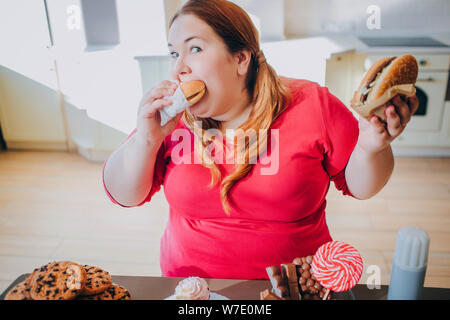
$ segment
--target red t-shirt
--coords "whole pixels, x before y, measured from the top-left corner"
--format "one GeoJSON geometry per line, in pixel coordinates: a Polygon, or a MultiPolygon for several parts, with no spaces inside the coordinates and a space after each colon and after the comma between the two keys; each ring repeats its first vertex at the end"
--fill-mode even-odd
{"type": "MultiPolygon", "coordinates": [[[[185,129],[191,139],[191,164],[176,164],[172,161],[171,152],[181,139],[172,142],[173,133],[166,138],[161,146],[156,161],[152,188],[147,198],[140,206],[151,200],[152,196],[163,187],[170,209],[169,220],[161,240],[160,255],[160,264],[163,276],[174,277],[198,276],[205,278],[244,279],[268,279],[265,267],[292,262],[293,258],[314,254],[321,245],[332,240],[325,219],[326,196],[331,180],[346,195],[353,196],[347,188],[345,177],[345,168],[356,144],[359,132],[357,120],[344,104],[329,92],[327,88],[312,82],[281,77],[283,81],[293,92],[293,101],[270,128],[278,130],[279,169],[275,175],[261,175],[261,168],[269,168],[271,164],[261,164],[259,158],[249,174],[234,186],[229,194],[238,208],[231,206],[230,217],[222,209],[219,186],[212,189],[207,188],[211,180],[210,170],[194,161],[194,157],[198,160],[194,148],[194,136],[181,119],[176,129],[185,129]]],[[[234,171],[234,165],[218,164],[223,177],[234,171]]],[[[114,203],[118,204],[111,196],[105,187],[107,194],[114,203]]],[[[176,154],[185,154],[178,147],[176,154]]],[[[271,154],[272,147],[266,155],[271,154]]]]}

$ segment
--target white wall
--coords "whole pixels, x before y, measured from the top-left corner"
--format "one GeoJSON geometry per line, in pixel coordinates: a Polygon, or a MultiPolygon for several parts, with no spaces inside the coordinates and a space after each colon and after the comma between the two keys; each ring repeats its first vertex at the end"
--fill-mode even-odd
{"type": "Polygon", "coordinates": [[[450,33],[450,1],[446,0],[319,0],[286,0],[286,32],[289,38],[294,38],[302,36],[314,36],[329,33],[353,34],[377,36],[411,35],[415,36],[446,33],[450,33]],[[367,8],[374,4],[380,8],[381,18],[381,30],[368,30],[367,25],[368,16],[367,8]]]}
{"type": "Polygon", "coordinates": [[[277,41],[285,40],[285,0],[231,0],[245,10],[251,17],[260,32],[260,38],[262,42],[277,41]]]}

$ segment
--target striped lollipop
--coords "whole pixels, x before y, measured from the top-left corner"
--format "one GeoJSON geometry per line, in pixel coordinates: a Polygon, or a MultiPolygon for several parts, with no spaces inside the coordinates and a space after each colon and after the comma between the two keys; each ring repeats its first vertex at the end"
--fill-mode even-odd
{"type": "Polygon", "coordinates": [[[356,249],[349,245],[339,241],[331,241],[321,246],[315,254],[311,266],[311,271],[314,276],[320,283],[324,287],[335,292],[347,291],[355,286],[359,280],[362,274],[363,266],[362,258],[356,249]]]}

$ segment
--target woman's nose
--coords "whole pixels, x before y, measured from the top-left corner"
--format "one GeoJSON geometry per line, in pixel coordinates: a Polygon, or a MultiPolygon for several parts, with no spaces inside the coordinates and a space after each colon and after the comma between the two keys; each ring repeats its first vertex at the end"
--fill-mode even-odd
{"type": "Polygon", "coordinates": [[[184,57],[180,55],[176,61],[175,64],[173,72],[174,72],[176,76],[184,75],[190,73],[191,71],[190,67],[189,66],[186,62],[184,57]]]}

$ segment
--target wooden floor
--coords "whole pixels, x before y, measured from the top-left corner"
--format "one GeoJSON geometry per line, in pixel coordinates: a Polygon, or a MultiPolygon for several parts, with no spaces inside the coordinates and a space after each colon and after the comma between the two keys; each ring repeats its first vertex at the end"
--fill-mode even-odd
{"type": "MultiPolygon", "coordinates": [[[[116,275],[138,275],[159,276],[159,242],[167,221],[168,207],[163,192],[159,192],[150,203],[140,208],[124,209],[111,203],[104,193],[101,175],[102,164],[88,162],[76,154],[52,152],[15,152],[9,151],[0,153],[0,291],[4,290],[16,277],[52,260],[70,260],[86,264],[96,264],[116,275]]],[[[426,230],[431,238],[429,261],[425,285],[432,287],[450,287],[450,159],[426,159],[398,158],[392,180],[378,195],[369,200],[361,201],[342,195],[332,186],[328,195],[327,219],[333,238],[354,245],[360,252],[364,261],[364,272],[360,283],[365,283],[369,275],[366,271],[380,270],[381,284],[388,284],[397,233],[403,226],[415,226],[426,230]]]]}

